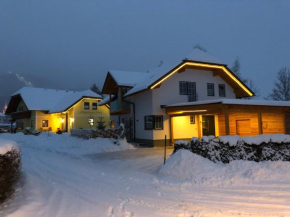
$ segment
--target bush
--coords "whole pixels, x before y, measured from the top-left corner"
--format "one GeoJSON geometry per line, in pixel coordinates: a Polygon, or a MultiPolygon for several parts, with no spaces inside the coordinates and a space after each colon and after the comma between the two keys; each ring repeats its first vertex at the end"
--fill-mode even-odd
{"type": "Polygon", "coordinates": [[[21,160],[20,156],[21,154],[19,148],[15,147],[12,148],[12,149],[4,154],[0,155],[0,204],[1,204],[11,196],[14,192],[15,185],[19,179],[20,177],[20,172],[21,160]]]}
{"type": "Polygon", "coordinates": [[[193,139],[191,143],[185,142],[187,141],[175,143],[174,148],[174,153],[180,149],[184,149],[189,150],[194,153],[204,157],[214,162],[219,162],[228,163],[234,160],[245,160],[258,162],[265,161],[290,161],[290,143],[288,135],[279,135],[281,139],[277,139],[277,135],[262,135],[255,137],[247,137],[241,138],[237,136],[231,136],[216,138],[203,138],[200,140],[193,139]],[[287,139],[282,139],[285,137],[287,139]],[[259,142],[252,142],[257,141],[259,142]]]}
{"type": "Polygon", "coordinates": [[[105,130],[91,129],[72,129],[71,132],[71,136],[80,138],[84,139],[97,138],[112,138],[117,139],[118,137],[118,129],[109,129],[105,130]]]}

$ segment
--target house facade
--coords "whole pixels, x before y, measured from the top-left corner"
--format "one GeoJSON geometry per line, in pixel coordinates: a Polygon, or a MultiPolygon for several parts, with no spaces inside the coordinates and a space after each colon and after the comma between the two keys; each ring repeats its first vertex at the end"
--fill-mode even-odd
{"type": "Polygon", "coordinates": [[[24,87],[12,95],[6,111],[11,117],[12,121],[16,123],[17,132],[26,132],[26,129],[34,130],[38,130],[39,132],[46,131],[56,132],[58,129],[65,132],[68,132],[72,129],[87,129],[96,127],[100,118],[104,121],[107,127],[110,127],[110,119],[109,108],[106,106],[98,106],[98,102],[102,100],[103,97],[89,90],[85,91],[71,91],[47,89],[27,87],[24,87]]]}
{"type": "Polygon", "coordinates": [[[165,137],[172,143],[176,140],[188,140],[193,137],[201,137],[207,135],[221,136],[228,135],[252,136],[262,134],[288,133],[287,120],[290,103],[286,102],[278,102],[243,100],[242,98],[255,96],[253,91],[231,72],[227,65],[209,54],[198,49],[194,49],[186,58],[171,64],[163,64],[149,72],[137,72],[109,71],[101,93],[110,95],[98,104],[110,104],[110,110],[111,118],[117,127],[120,123],[125,123],[127,130],[127,137],[150,146],[156,146],[163,145],[165,137]]]}

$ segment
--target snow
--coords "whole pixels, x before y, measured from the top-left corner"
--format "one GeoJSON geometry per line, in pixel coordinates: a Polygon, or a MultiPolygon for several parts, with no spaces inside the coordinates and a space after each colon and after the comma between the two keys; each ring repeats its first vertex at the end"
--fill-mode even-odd
{"type": "Polygon", "coordinates": [[[195,48],[187,55],[186,60],[189,60],[197,62],[203,62],[216,64],[220,64],[227,65],[224,62],[213,56],[206,52],[199,49],[199,48],[195,48]]]}
{"type": "Polygon", "coordinates": [[[168,159],[173,149],[168,147],[167,163],[163,166],[164,148],[140,148],[130,149],[115,147],[110,140],[84,140],[73,138],[68,135],[43,134],[39,136],[27,136],[19,134],[0,134],[0,139],[7,139],[16,141],[21,149],[22,155],[22,179],[17,189],[15,197],[0,209],[0,216],[13,217],[28,217],[33,216],[54,217],[71,216],[137,217],[175,217],[256,216],[289,216],[290,210],[290,167],[288,162],[266,162],[262,163],[235,161],[228,164],[215,163],[184,150],[180,150],[168,159]],[[102,150],[97,148],[98,145],[103,146],[102,150]]]}
{"type": "Polygon", "coordinates": [[[119,86],[129,86],[133,87],[134,86],[138,83],[143,81],[149,77],[150,76],[148,73],[144,72],[136,72],[124,71],[114,70],[110,70],[109,72],[112,76],[116,82],[119,86]]]}
{"type": "Polygon", "coordinates": [[[97,98],[101,99],[103,97],[97,94],[90,90],[80,91],[71,91],[61,90],[49,89],[29,87],[24,87],[12,95],[13,96],[20,94],[22,98],[29,110],[36,110],[49,111],[50,113],[54,113],[63,111],[84,97],[88,97],[97,98]]]}
{"type": "Polygon", "coordinates": [[[5,117],[5,114],[4,114],[0,112],[0,117],[5,117]]]}
{"type": "Polygon", "coordinates": [[[220,187],[233,186],[241,186],[249,184],[262,184],[273,182],[286,182],[290,184],[290,163],[281,161],[273,162],[260,162],[260,163],[249,161],[233,161],[228,164],[219,163],[215,163],[191,152],[187,150],[180,150],[173,154],[163,167],[162,165],[159,173],[162,175],[187,180],[187,182],[195,183],[200,186],[220,187]]]}
{"type": "Polygon", "coordinates": [[[13,141],[0,138],[0,155],[3,155],[10,151],[14,148],[18,146],[17,145],[16,142],[13,141]]]}
{"type": "Polygon", "coordinates": [[[208,100],[192,102],[179,103],[163,106],[166,107],[170,107],[189,106],[199,105],[216,104],[237,105],[247,105],[266,106],[274,106],[289,107],[290,105],[290,101],[277,101],[259,100],[250,100],[232,99],[218,99],[216,100],[208,100]]]}
{"type": "Polygon", "coordinates": [[[267,143],[271,142],[276,143],[290,143],[290,135],[282,134],[267,134],[269,135],[261,134],[263,135],[253,136],[249,136],[239,137],[238,135],[228,136],[220,136],[218,137],[219,141],[225,144],[227,144],[227,143],[231,146],[236,146],[239,141],[241,141],[249,145],[259,145],[263,143],[267,143]]]}

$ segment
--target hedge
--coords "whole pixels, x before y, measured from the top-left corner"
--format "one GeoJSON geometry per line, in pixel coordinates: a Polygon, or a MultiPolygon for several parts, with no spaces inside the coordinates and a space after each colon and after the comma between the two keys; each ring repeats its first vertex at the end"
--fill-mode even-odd
{"type": "Polygon", "coordinates": [[[0,204],[1,204],[9,198],[14,192],[15,185],[19,179],[20,178],[21,158],[21,154],[19,148],[15,147],[12,148],[12,149],[4,154],[0,154],[0,204]]]}
{"type": "Polygon", "coordinates": [[[214,162],[219,162],[228,163],[234,160],[243,160],[259,162],[264,161],[290,161],[290,144],[287,140],[278,142],[274,139],[268,139],[267,142],[263,141],[257,144],[246,143],[245,141],[250,141],[248,137],[244,139],[235,137],[236,143],[231,145],[230,142],[224,142],[228,139],[211,138],[205,137],[203,139],[199,140],[195,138],[190,142],[184,141],[179,141],[175,143],[174,148],[174,153],[180,149],[186,149],[192,152],[210,160],[214,162]]]}

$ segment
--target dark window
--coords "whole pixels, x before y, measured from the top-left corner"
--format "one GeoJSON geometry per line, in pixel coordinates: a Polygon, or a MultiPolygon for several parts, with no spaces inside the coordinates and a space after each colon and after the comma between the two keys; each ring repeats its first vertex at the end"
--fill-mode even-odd
{"type": "Polygon", "coordinates": [[[196,83],[194,82],[190,82],[186,83],[188,84],[188,101],[191,102],[197,101],[196,87],[196,83]]]}
{"type": "Polygon", "coordinates": [[[226,95],[225,84],[219,84],[219,96],[221,97],[225,97],[226,95]]]}
{"type": "Polygon", "coordinates": [[[48,120],[42,120],[42,127],[48,127],[49,125],[49,124],[48,120]]]}
{"type": "Polygon", "coordinates": [[[180,95],[187,95],[188,91],[188,88],[187,83],[189,82],[180,81],[179,83],[179,87],[180,95]]]}
{"type": "Polygon", "coordinates": [[[84,108],[85,110],[89,110],[90,108],[90,103],[88,102],[84,102],[84,108]]]}
{"type": "Polygon", "coordinates": [[[16,129],[22,130],[24,128],[24,124],[23,120],[16,120],[16,129]]]}
{"type": "Polygon", "coordinates": [[[145,130],[162,129],[163,129],[163,116],[161,115],[152,115],[150,116],[145,116],[145,130]]]}
{"type": "Polygon", "coordinates": [[[207,95],[210,96],[214,96],[215,95],[214,92],[214,84],[212,83],[208,83],[207,86],[207,95]]]}
{"type": "Polygon", "coordinates": [[[97,110],[97,104],[98,103],[94,102],[92,104],[92,110],[97,110]]]}
{"type": "Polygon", "coordinates": [[[195,115],[191,115],[190,118],[190,124],[195,124],[195,115]]]}
{"type": "Polygon", "coordinates": [[[18,109],[19,112],[25,111],[24,110],[23,106],[19,106],[18,109]]]}

